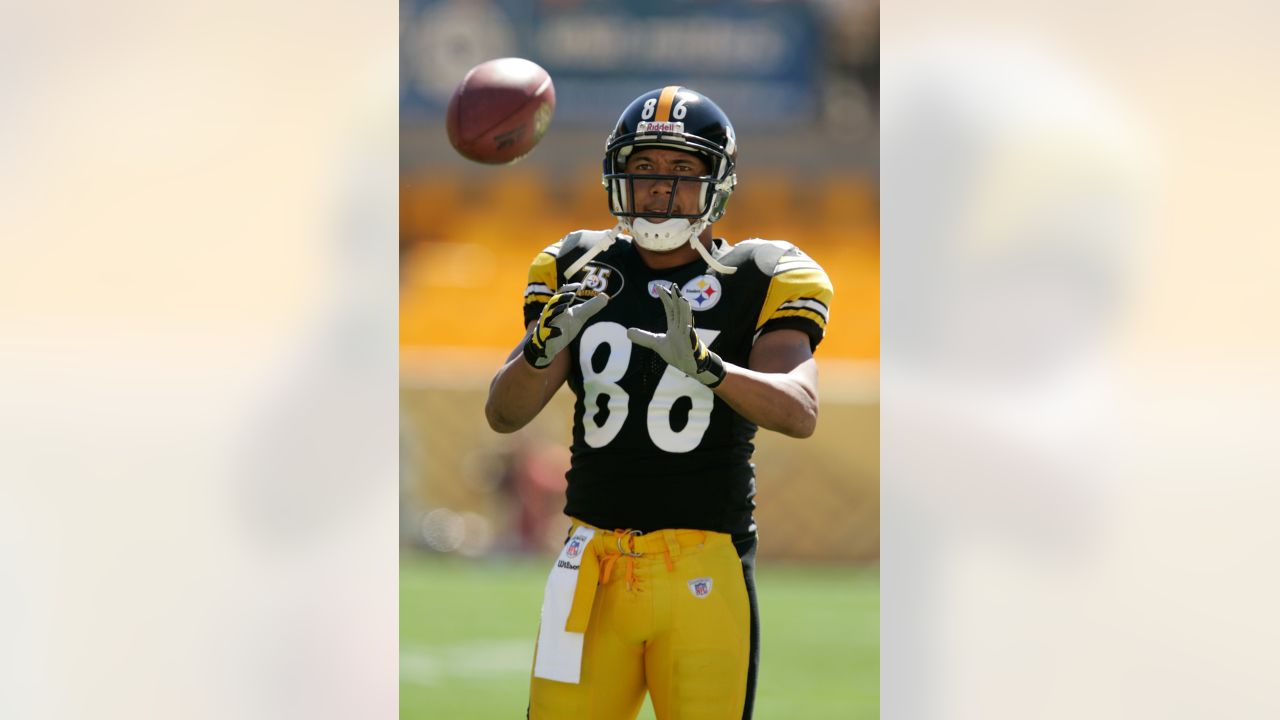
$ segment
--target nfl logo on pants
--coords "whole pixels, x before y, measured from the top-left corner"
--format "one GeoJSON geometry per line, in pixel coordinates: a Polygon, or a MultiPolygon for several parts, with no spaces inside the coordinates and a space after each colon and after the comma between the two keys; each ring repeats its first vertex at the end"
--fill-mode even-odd
{"type": "Polygon", "coordinates": [[[712,585],[712,578],[707,577],[691,579],[688,584],[691,592],[695,597],[702,598],[707,597],[711,591],[712,585]]]}

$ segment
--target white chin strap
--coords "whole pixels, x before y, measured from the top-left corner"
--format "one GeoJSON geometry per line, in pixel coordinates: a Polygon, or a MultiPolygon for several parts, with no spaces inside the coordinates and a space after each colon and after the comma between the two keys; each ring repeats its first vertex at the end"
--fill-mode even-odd
{"type": "Polygon", "coordinates": [[[623,221],[629,226],[630,233],[639,247],[655,252],[665,252],[674,250],[687,243],[692,246],[711,267],[724,274],[736,273],[736,268],[729,267],[719,262],[713,257],[698,237],[708,224],[704,219],[691,224],[688,219],[674,218],[655,223],[645,218],[631,218],[623,221]]]}
{"type": "Polygon", "coordinates": [[[628,224],[636,244],[645,249],[657,252],[664,252],[676,249],[697,236],[705,225],[702,221],[698,221],[697,232],[688,219],[671,218],[655,223],[646,218],[631,218],[628,224]]]}

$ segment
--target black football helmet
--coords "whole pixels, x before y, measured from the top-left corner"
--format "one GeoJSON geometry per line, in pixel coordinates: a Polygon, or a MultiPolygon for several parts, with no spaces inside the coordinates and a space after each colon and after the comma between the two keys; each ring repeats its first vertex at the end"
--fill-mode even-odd
{"type": "Polygon", "coordinates": [[[602,181],[607,191],[610,212],[629,228],[641,246],[659,250],[670,250],[697,237],[705,227],[721,218],[736,182],[735,170],[737,150],[735,132],[725,113],[706,96],[684,87],[673,85],[647,92],[634,99],[620,117],[606,144],[602,181]],[[710,173],[704,176],[638,175],[625,172],[627,158],[637,147],[664,147],[698,154],[706,160],[710,173]],[[675,213],[674,202],[663,212],[640,212],[633,201],[633,178],[671,181],[673,199],[677,183],[701,183],[704,187],[698,209],[690,213],[675,213]],[[667,224],[670,219],[684,219],[688,223],[667,224]]]}

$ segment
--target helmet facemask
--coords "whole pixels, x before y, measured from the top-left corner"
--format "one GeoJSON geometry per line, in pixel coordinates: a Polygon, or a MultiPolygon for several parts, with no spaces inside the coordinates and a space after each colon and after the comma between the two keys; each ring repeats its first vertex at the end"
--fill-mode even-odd
{"type": "Polygon", "coordinates": [[[729,196],[736,181],[732,162],[716,149],[698,147],[692,143],[661,143],[625,144],[615,141],[608,150],[606,170],[602,180],[608,192],[611,211],[630,232],[639,247],[656,252],[671,251],[683,245],[696,243],[703,230],[722,216],[729,196]],[[633,151],[643,147],[659,147],[687,152],[699,156],[710,169],[710,174],[698,175],[652,174],[625,171],[627,161],[633,151]],[[643,198],[637,200],[636,181],[670,184],[665,207],[647,206],[643,198]],[[696,207],[687,212],[679,212],[677,205],[678,195],[691,184],[698,186],[696,207]]]}

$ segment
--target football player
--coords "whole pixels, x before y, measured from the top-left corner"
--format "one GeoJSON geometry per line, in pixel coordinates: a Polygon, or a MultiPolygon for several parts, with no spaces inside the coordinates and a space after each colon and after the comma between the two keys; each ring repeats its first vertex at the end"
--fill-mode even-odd
{"type": "Polygon", "coordinates": [[[603,178],[610,210],[619,222],[611,231],[575,231],[536,255],[524,296],[525,337],[492,381],[485,412],[490,426],[500,432],[514,432],[535,417],[566,380],[576,397],[566,511],[572,522],[565,545],[548,578],[532,674],[529,715],[533,720],[634,719],[648,690],[657,718],[736,720],[751,717],[758,660],[758,617],[754,584],[755,552],[753,438],[758,426],[803,439],[815,431],[818,403],[814,351],[824,335],[833,288],[821,267],[791,243],[753,238],[732,245],[711,234],[735,187],[736,139],[728,118],[709,98],[685,87],[669,86],[640,95],[625,109],[607,142],[603,178]]]}

